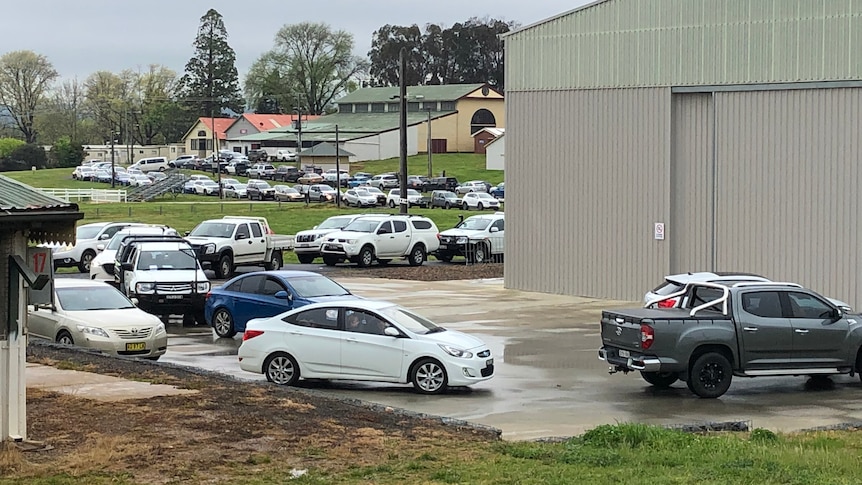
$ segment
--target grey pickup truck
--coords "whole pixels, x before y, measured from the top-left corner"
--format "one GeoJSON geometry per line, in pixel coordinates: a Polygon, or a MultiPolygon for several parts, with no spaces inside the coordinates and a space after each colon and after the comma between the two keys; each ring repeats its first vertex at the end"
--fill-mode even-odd
{"type": "Polygon", "coordinates": [[[794,283],[750,282],[726,286],[716,283],[690,283],[682,290],[646,303],[645,308],[625,310],[607,310],[602,312],[601,325],[602,346],[598,358],[610,364],[610,373],[639,371],[644,380],[656,387],[665,388],[682,379],[692,392],[703,398],[717,398],[727,391],[734,375],[742,377],[853,374],[862,370],[862,315],[848,314],[823,296],[794,283]],[[682,297],[679,308],[649,308],[661,300],[682,297]]]}

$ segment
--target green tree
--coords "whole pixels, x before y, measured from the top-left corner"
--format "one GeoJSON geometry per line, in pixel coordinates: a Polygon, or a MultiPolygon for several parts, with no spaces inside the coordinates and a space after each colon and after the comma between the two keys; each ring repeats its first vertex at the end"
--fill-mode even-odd
{"type": "Polygon", "coordinates": [[[35,143],[37,136],[37,132],[34,127],[34,122],[37,110],[43,102],[52,82],[57,78],[58,74],[46,57],[27,50],[8,52],[0,58],[0,105],[6,108],[27,143],[35,143]]]}
{"type": "Polygon", "coordinates": [[[504,89],[504,49],[499,36],[517,27],[517,23],[490,19],[471,18],[467,21],[445,29],[435,24],[426,24],[424,34],[419,35],[417,26],[405,27],[386,25],[375,32],[369,57],[371,61],[371,83],[377,85],[398,85],[399,52],[403,46],[408,52],[406,81],[408,85],[419,84],[489,83],[500,89],[504,89]]]}
{"type": "Polygon", "coordinates": [[[357,78],[368,71],[368,61],[352,55],[354,44],[352,35],[345,31],[333,31],[326,23],[305,23],[283,26],[276,35],[273,49],[265,53],[255,62],[246,79],[248,101],[251,106],[260,106],[262,101],[268,98],[276,99],[287,112],[295,106],[301,106],[312,114],[322,114],[335,98],[347,92],[355,85],[357,78]]]}
{"type": "Polygon", "coordinates": [[[52,166],[61,167],[74,167],[80,165],[84,158],[84,151],[83,147],[80,143],[72,142],[69,137],[60,137],[53,145],[49,154],[49,161],[52,166]]]}
{"type": "Polygon", "coordinates": [[[0,158],[5,158],[9,156],[14,150],[21,146],[25,145],[25,142],[19,139],[13,138],[0,138],[0,158]]]}
{"type": "Polygon", "coordinates": [[[84,139],[79,131],[81,119],[84,114],[83,110],[84,98],[84,86],[75,78],[65,81],[46,98],[43,109],[39,110],[34,121],[34,125],[38,134],[38,143],[46,145],[52,144],[57,140],[64,136],[74,139],[84,139]]]}
{"type": "Polygon", "coordinates": [[[45,151],[41,146],[33,144],[25,144],[14,149],[9,155],[7,159],[16,164],[23,164],[24,168],[28,169],[34,165],[37,169],[45,168],[47,165],[47,155],[45,151]]]}
{"type": "Polygon", "coordinates": [[[227,41],[227,32],[221,15],[214,9],[210,9],[200,20],[200,26],[194,43],[195,53],[185,66],[185,73],[180,81],[182,96],[198,116],[219,116],[226,110],[242,114],[244,106],[240,91],[237,70],[235,66],[235,53],[227,41]]]}

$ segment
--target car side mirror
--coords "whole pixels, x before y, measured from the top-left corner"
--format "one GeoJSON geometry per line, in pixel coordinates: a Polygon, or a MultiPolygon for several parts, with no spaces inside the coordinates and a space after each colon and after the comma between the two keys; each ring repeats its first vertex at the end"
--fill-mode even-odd
{"type": "Polygon", "coordinates": [[[138,298],[131,298],[131,303],[132,301],[133,305],[138,306],[139,302],[138,298]]]}
{"type": "Polygon", "coordinates": [[[400,337],[401,333],[395,328],[390,326],[384,329],[384,335],[394,337],[400,337]]]}
{"type": "Polygon", "coordinates": [[[247,235],[243,234],[237,234],[235,238],[236,240],[240,240],[247,239],[248,237],[247,235]]]}
{"type": "Polygon", "coordinates": [[[189,236],[191,231],[185,231],[184,234],[184,236],[189,236]]]}
{"type": "Polygon", "coordinates": [[[110,238],[110,235],[108,234],[102,234],[99,236],[99,240],[105,240],[110,238]]]}
{"type": "Polygon", "coordinates": [[[132,271],[134,270],[134,266],[133,263],[129,262],[123,262],[125,263],[121,263],[121,269],[125,271],[132,271]]]}
{"type": "Polygon", "coordinates": [[[499,232],[499,228],[495,227],[491,227],[490,230],[491,233],[499,232]]]}
{"type": "Polygon", "coordinates": [[[292,301],[292,296],[287,292],[288,291],[283,290],[276,292],[273,296],[278,299],[283,299],[288,301],[292,301]]]}
{"type": "Polygon", "coordinates": [[[834,308],[831,314],[831,318],[833,321],[837,321],[843,318],[843,314],[842,310],[838,308],[834,308]]]}

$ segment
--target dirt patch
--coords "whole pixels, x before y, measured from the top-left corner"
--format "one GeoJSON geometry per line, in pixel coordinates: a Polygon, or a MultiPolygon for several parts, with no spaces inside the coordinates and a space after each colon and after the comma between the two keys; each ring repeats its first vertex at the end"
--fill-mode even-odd
{"type": "Polygon", "coordinates": [[[486,442],[499,439],[498,430],[424,416],[357,400],[338,399],[320,391],[277,386],[267,383],[242,381],[227,376],[175,366],[110,357],[59,347],[49,343],[35,342],[28,347],[28,361],[57,366],[70,361],[89,371],[131,379],[140,379],[198,390],[195,395],[171,396],[108,403],[35,389],[28,389],[28,439],[46,442],[53,450],[35,453],[0,452],[0,473],[11,477],[48,476],[58,473],[80,476],[93,473],[131,475],[137,483],[160,483],[179,480],[206,481],[225,477],[227,467],[234,471],[250,466],[262,469],[292,467],[338,472],[348,467],[375,465],[396,455],[410,459],[433,450],[446,454],[440,443],[449,443],[454,447],[474,441],[486,442]]]}
{"type": "Polygon", "coordinates": [[[426,281],[436,281],[474,279],[503,278],[503,263],[477,264],[452,264],[441,264],[425,265],[414,267],[404,264],[390,264],[386,266],[378,266],[366,268],[360,268],[355,266],[340,266],[336,269],[326,273],[327,276],[336,277],[364,277],[426,281]]]}

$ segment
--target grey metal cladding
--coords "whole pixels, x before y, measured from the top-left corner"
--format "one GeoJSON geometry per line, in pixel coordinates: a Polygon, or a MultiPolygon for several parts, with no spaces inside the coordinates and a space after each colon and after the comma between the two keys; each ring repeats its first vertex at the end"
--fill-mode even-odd
{"type": "Polygon", "coordinates": [[[787,83],[793,82],[862,79],[862,7],[862,2],[830,0],[611,0],[549,19],[506,36],[507,64],[522,66],[515,72],[506,76],[507,93],[522,90],[628,87],[682,86],[714,84],[787,83]]]}
{"type": "Polygon", "coordinates": [[[862,202],[859,192],[862,126],[862,89],[829,89],[801,91],[776,91],[765,93],[717,93],[716,98],[718,133],[718,265],[757,272],[777,280],[798,282],[828,296],[862,306],[862,286],[860,282],[859,248],[862,243],[862,225],[858,224],[862,202]]]}
{"type": "Polygon", "coordinates": [[[653,224],[669,220],[670,126],[671,89],[605,90],[554,92],[515,92],[507,95],[507,257],[505,261],[505,286],[511,288],[552,293],[630,299],[655,285],[656,279],[665,275],[669,264],[668,241],[653,240],[653,224]]]}

